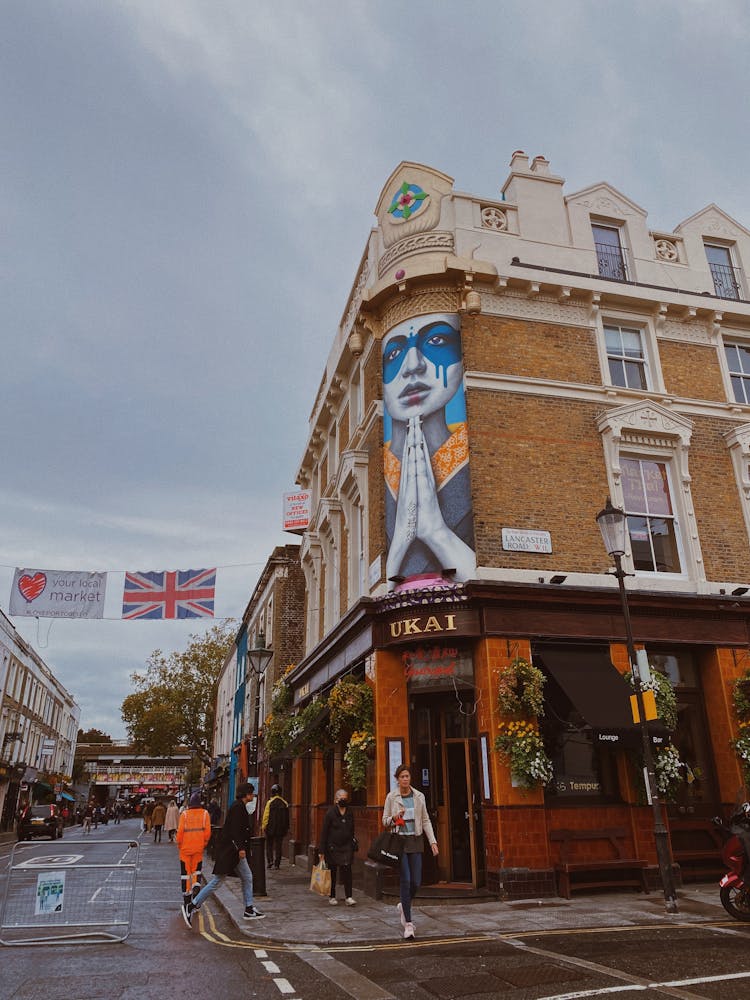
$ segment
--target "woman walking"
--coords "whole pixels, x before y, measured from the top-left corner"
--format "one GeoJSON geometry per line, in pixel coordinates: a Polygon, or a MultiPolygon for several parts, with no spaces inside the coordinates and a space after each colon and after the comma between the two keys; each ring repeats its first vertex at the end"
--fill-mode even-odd
{"type": "Polygon", "coordinates": [[[409,767],[403,763],[396,770],[394,776],[398,783],[397,788],[388,793],[385,801],[382,822],[385,827],[393,826],[394,830],[404,838],[400,867],[400,901],[398,906],[404,939],[413,939],[416,933],[412,919],[411,904],[417,893],[422,880],[423,835],[426,835],[434,856],[438,855],[438,848],[431,821],[428,814],[424,795],[412,787],[409,767]]]}
{"type": "Polygon", "coordinates": [[[345,903],[350,906],[356,905],[352,893],[352,863],[354,851],[354,817],[349,808],[349,802],[346,790],[338,789],[334,797],[334,804],[325,814],[320,840],[319,853],[323,855],[331,873],[330,905],[337,905],[336,893],[337,877],[339,870],[344,884],[345,903]]]}
{"type": "Polygon", "coordinates": [[[169,841],[173,842],[179,823],[179,811],[175,800],[173,798],[167,807],[164,825],[168,835],[169,841]]]}

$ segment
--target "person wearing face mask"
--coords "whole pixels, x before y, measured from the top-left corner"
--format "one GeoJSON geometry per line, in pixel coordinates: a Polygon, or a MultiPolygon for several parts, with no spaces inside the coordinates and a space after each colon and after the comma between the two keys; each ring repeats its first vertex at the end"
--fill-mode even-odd
{"type": "Polygon", "coordinates": [[[451,314],[433,314],[405,321],[389,331],[383,339],[382,360],[384,415],[384,470],[386,486],[387,579],[435,573],[450,567],[456,580],[470,579],[476,569],[469,477],[469,461],[459,317],[451,314]]]}
{"type": "Polygon", "coordinates": [[[351,906],[356,904],[352,894],[352,865],[355,843],[354,815],[349,805],[348,793],[343,789],[338,789],[335,794],[333,806],[328,810],[324,818],[320,839],[319,853],[323,855],[331,873],[330,905],[337,905],[336,893],[337,877],[339,873],[344,884],[345,904],[351,906]]]}

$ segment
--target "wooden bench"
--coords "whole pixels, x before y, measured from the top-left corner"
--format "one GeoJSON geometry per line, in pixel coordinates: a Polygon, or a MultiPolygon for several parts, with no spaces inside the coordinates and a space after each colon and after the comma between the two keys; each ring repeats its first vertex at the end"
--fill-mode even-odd
{"type": "Polygon", "coordinates": [[[550,831],[550,840],[560,844],[560,856],[555,868],[558,879],[558,895],[570,900],[572,891],[579,889],[631,887],[637,888],[645,893],[649,892],[646,876],[647,861],[629,856],[626,847],[627,831],[623,828],[608,828],[604,829],[577,830],[559,829],[550,831]],[[590,843],[599,841],[605,843],[608,856],[579,859],[571,856],[573,844],[590,843]],[[570,876],[582,876],[574,879],[570,876]]]}
{"type": "Polygon", "coordinates": [[[721,855],[723,844],[722,834],[710,819],[693,817],[668,820],[673,859],[679,864],[683,880],[714,877],[723,870],[721,855]]]}

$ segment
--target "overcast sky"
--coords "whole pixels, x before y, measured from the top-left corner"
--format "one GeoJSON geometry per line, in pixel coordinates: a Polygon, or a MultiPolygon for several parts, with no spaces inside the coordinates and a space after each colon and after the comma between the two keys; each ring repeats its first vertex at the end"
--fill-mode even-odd
{"type": "MultiPolygon", "coordinates": [[[[280,530],[281,494],[293,485],[314,397],[384,183],[401,159],[427,163],[454,177],[457,189],[492,198],[504,182],[513,149],[546,155],[571,192],[605,179],[647,210],[651,227],[666,231],[712,201],[750,228],[747,192],[750,9],[745,0],[616,2],[601,0],[347,2],[317,0],[5,0],[0,41],[0,604],[7,613],[13,567],[125,571],[230,566],[218,574],[216,616],[240,616],[272,546],[294,540],[280,530]]],[[[118,707],[152,649],[182,649],[200,623],[15,620],[82,707],[82,723],[125,737],[118,707]]],[[[119,615],[122,574],[110,577],[107,614],[119,615]]]]}

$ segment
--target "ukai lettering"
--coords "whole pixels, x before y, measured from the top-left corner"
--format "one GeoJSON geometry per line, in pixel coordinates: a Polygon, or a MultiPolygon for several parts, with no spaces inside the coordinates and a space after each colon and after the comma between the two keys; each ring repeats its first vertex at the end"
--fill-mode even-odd
{"type": "Polygon", "coordinates": [[[456,631],[455,614],[446,614],[439,616],[419,617],[403,619],[390,623],[390,634],[392,638],[396,638],[428,632],[435,632],[456,631]]]}

